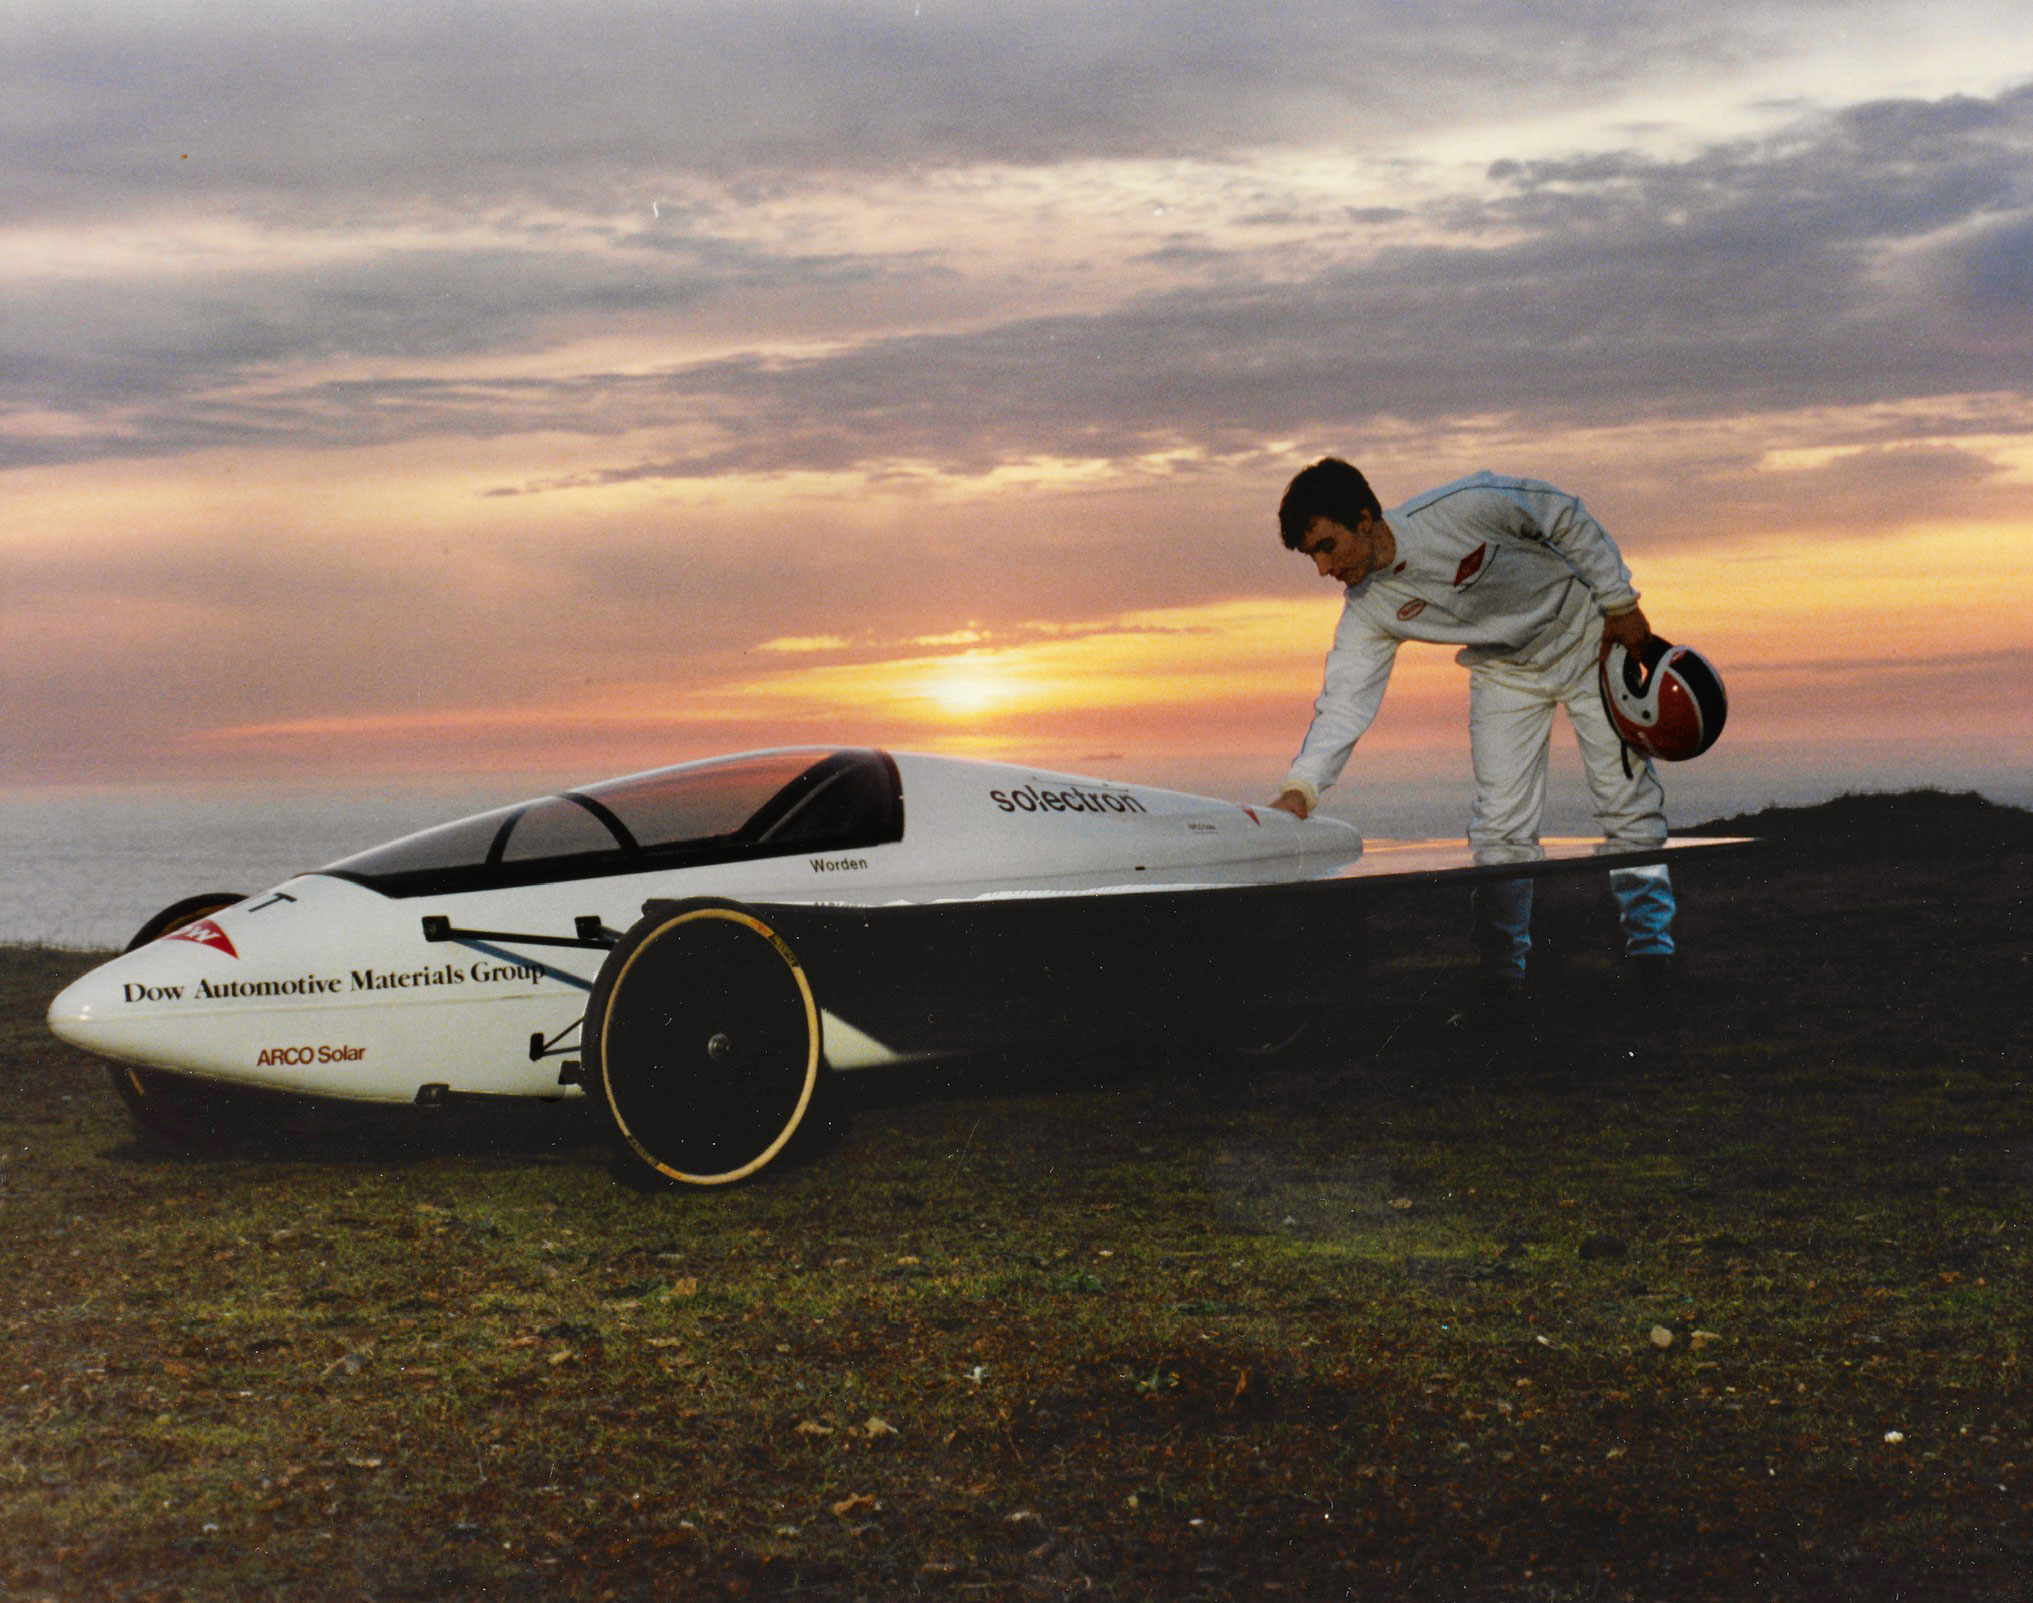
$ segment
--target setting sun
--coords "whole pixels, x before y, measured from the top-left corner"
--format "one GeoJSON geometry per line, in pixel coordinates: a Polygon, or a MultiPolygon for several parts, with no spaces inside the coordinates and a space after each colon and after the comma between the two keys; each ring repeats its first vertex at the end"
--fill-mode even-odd
{"type": "Polygon", "coordinates": [[[1017,686],[991,662],[978,660],[971,655],[930,669],[925,679],[927,697],[937,707],[952,714],[972,718],[1008,704],[1018,695],[1017,686]]]}

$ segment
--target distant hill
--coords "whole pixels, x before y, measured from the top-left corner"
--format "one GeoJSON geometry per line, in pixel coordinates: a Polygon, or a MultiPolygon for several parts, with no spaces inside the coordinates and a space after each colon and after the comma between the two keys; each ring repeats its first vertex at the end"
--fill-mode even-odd
{"type": "Polygon", "coordinates": [[[1997,804],[1975,793],[1924,789],[1894,793],[1851,794],[1808,807],[1775,807],[1696,825],[1677,832],[1697,836],[1732,835],[1754,836],[1800,848],[1898,858],[1989,854],[2010,855],[2033,850],[2033,811],[1997,804]]]}

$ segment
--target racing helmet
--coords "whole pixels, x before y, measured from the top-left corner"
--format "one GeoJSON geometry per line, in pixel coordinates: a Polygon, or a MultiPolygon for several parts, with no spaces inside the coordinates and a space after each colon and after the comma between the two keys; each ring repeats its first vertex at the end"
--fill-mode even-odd
{"type": "Polygon", "coordinates": [[[1647,639],[1634,655],[1620,644],[1613,645],[1599,665],[1599,684],[1606,713],[1626,745],[1651,758],[1664,761],[1686,761],[1707,752],[1722,731],[1727,715],[1727,698],[1719,675],[1705,658],[1691,647],[1676,646],[1656,636],[1647,639]]]}

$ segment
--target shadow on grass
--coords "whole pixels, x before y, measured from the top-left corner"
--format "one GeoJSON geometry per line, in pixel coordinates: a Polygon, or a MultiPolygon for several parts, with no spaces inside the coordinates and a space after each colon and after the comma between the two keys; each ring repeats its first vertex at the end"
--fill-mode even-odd
{"type": "Polygon", "coordinates": [[[605,1133],[591,1108],[572,1103],[456,1102],[442,1107],[371,1106],[251,1093],[241,1097],[220,1129],[205,1141],[179,1143],[139,1129],[102,1154],[111,1163],[159,1168],[211,1164],[224,1160],[376,1168],[403,1167],[454,1159],[510,1166],[531,1162],[597,1161],[604,1155],[605,1133]]]}

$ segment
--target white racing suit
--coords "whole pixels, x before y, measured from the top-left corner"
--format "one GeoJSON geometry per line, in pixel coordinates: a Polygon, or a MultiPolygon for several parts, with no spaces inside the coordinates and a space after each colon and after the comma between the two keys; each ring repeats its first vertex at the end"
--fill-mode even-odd
{"type": "MultiPolygon", "coordinates": [[[[1536,861],[1554,707],[1564,706],[1577,737],[1605,850],[1654,846],[1666,838],[1663,790],[1649,761],[1625,750],[1601,707],[1595,676],[1603,617],[1637,605],[1630,574],[1611,539],[1577,499],[1544,482],[1483,472],[1419,495],[1384,513],[1397,545],[1396,565],[1349,588],[1312,723],[1284,784],[1313,801],[1334,782],[1380,705],[1399,644],[1407,640],[1457,645],[1471,676],[1470,728],[1477,792],[1469,839],[1481,863],[1536,861]]],[[[1664,865],[1612,870],[1610,878],[1629,956],[1670,955],[1674,897],[1664,865]]],[[[1486,961],[1499,976],[1522,978],[1529,946],[1532,882],[1519,879],[1486,882],[1476,894],[1477,939],[1486,961]]]]}

